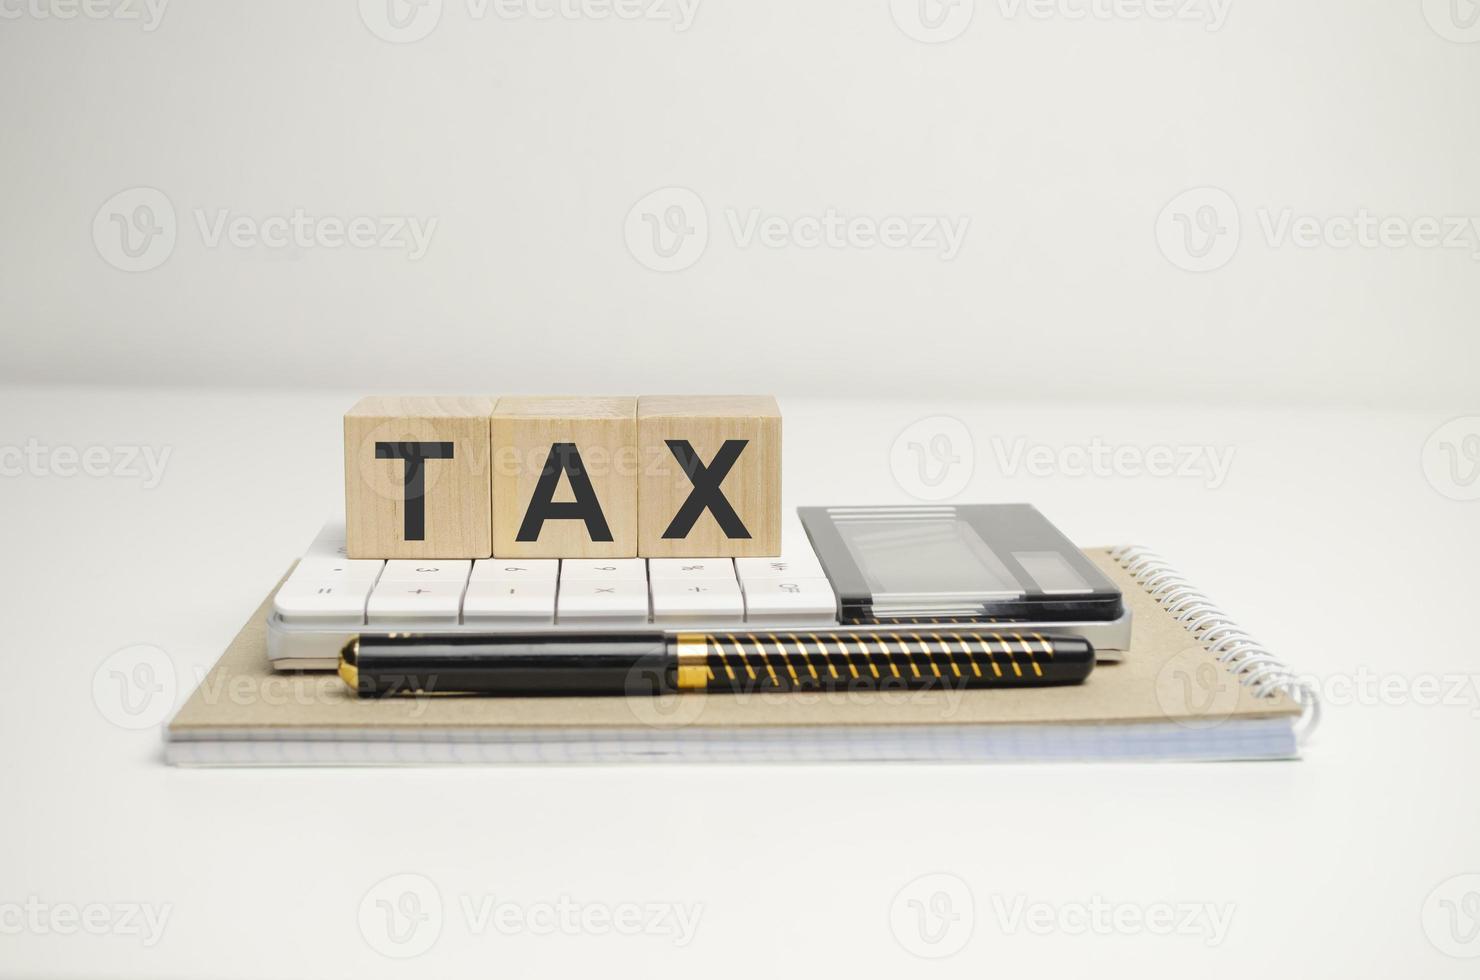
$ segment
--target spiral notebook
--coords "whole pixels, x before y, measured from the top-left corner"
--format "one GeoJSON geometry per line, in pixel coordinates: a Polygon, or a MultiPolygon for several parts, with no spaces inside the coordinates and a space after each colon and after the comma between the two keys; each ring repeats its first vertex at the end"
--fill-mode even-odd
{"type": "Polygon", "coordinates": [[[1198,761],[1296,758],[1319,713],[1313,692],[1167,563],[1143,548],[1092,549],[1086,553],[1121,589],[1134,620],[1132,643],[1120,662],[1100,665],[1083,685],[1032,689],[851,692],[839,695],[770,693],[629,698],[482,699],[434,696],[362,701],[353,698],[333,674],[276,674],[268,661],[265,626],[271,593],[168,726],[165,758],[173,764],[207,766],[390,765],[490,763],[949,761],[1198,761]]]}

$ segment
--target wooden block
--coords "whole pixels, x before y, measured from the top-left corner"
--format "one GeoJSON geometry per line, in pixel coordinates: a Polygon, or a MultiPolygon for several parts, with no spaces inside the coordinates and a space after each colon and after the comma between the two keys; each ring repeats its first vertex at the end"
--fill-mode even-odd
{"type": "Polygon", "coordinates": [[[781,416],[772,396],[642,396],[638,402],[638,434],[641,451],[638,546],[641,557],[763,557],[779,555],[781,540],[781,416]]]}
{"type": "Polygon", "coordinates": [[[491,495],[490,418],[495,402],[487,397],[369,397],[358,402],[344,417],[347,551],[351,558],[485,558],[491,555],[491,495]]]}
{"type": "Polygon", "coordinates": [[[499,399],[492,418],[494,555],[503,558],[632,558],[637,556],[638,470],[636,397],[511,396],[499,399]]]}

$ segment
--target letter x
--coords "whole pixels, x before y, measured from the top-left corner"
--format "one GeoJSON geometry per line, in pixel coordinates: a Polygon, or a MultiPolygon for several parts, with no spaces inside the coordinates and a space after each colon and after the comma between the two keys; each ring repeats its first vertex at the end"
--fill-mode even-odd
{"type": "Polygon", "coordinates": [[[404,459],[404,541],[420,541],[425,539],[425,495],[424,459],[454,459],[454,444],[450,442],[375,442],[376,459],[404,459]]]}
{"type": "Polygon", "coordinates": [[[682,539],[687,535],[704,511],[708,510],[729,539],[748,539],[752,536],[719,488],[747,444],[749,440],[726,440],[707,467],[700,459],[688,440],[664,440],[694,487],[662,536],[663,539],[682,539]]]}

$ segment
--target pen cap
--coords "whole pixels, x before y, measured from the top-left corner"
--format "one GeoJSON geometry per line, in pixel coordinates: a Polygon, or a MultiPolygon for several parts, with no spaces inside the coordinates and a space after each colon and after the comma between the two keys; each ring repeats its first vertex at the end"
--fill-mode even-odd
{"type": "Polygon", "coordinates": [[[406,633],[361,636],[344,649],[341,673],[361,697],[405,694],[473,694],[519,696],[652,696],[676,691],[676,664],[661,633],[639,634],[529,632],[482,636],[437,636],[406,633]]]}

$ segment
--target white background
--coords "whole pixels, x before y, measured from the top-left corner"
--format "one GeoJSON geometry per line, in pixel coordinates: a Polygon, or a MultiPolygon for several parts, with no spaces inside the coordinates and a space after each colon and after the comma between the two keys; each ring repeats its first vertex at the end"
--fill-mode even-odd
{"type": "Polygon", "coordinates": [[[1424,229],[1480,217],[1480,17],[1460,2],[1231,2],[1220,23],[1164,21],[1124,8],[1104,19],[983,1],[920,11],[911,4],[701,1],[686,30],[663,18],[521,17],[447,0],[393,28],[379,3],[169,2],[153,30],[123,17],[61,19],[67,0],[0,0],[0,340],[0,593],[7,627],[0,639],[0,976],[407,976],[1093,973],[1097,976],[1471,976],[1480,950],[1479,673],[1473,630],[1480,499],[1476,248],[1426,247],[1424,229]],[[1160,766],[573,767],[340,771],[182,771],[162,765],[159,727],[341,500],[339,415],[356,396],[372,391],[776,391],[786,416],[785,504],[1031,500],[1083,545],[1138,541],[1163,551],[1327,696],[1326,720],[1297,763],[1160,766]],[[694,937],[478,928],[463,907],[682,905],[700,917],[694,937]],[[890,218],[967,220],[959,251],[746,241],[733,230],[753,213],[800,233],[829,209],[878,229],[890,218]],[[406,883],[443,903],[419,958],[396,960],[375,923],[406,883]],[[136,904],[170,911],[157,943],[110,919],[102,935],[63,935],[26,914],[136,904]],[[433,227],[424,251],[324,244],[325,228],[361,217],[433,227]],[[1226,934],[1153,934],[1124,918],[1208,903],[1232,916],[1226,934]],[[110,680],[142,656],[170,683],[131,716],[110,680]],[[275,248],[257,236],[301,210],[322,237],[275,248]],[[1384,240],[1340,248],[1345,218],[1397,219],[1384,240]],[[1078,935],[1075,911],[1102,901],[1123,925],[1078,935]],[[1325,229],[1309,248],[1269,234],[1284,218],[1325,229]],[[1005,919],[1018,906],[1049,911],[1043,931],[1005,919]],[[221,217],[242,221],[241,245],[207,235],[221,217]],[[152,476],[125,458],[136,449],[164,462],[152,476]],[[651,237],[675,213],[688,236],[651,237]],[[1191,465],[1160,472],[1163,451],[1191,465]]]}
{"type": "MultiPolygon", "coordinates": [[[[0,185],[7,188],[0,252],[0,316],[12,326],[0,376],[17,380],[408,388],[489,391],[611,388],[608,366],[621,362],[623,390],[768,390],[788,394],[936,391],[997,397],[1120,397],[1445,405],[1473,397],[1480,234],[1471,226],[1464,248],[1296,246],[1281,219],[1393,218],[1406,222],[1480,217],[1478,63],[1480,30],[1447,22],[1450,0],[1218,0],[1151,0],[1194,19],[1040,17],[1028,0],[923,0],[925,16],[943,15],[942,43],[920,43],[920,0],[700,0],[686,29],[669,14],[680,0],[641,0],[644,19],[508,16],[507,10],[602,9],[613,0],[429,0],[168,2],[151,32],[144,0],[128,0],[143,20],[33,17],[0,21],[0,185]],[[879,225],[888,217],[966,219],[965,242],[949,262],[938,249],[770,246],[736,234],[753,214],[793,222],[829,211],[879,225]],[[312,219],[411,218],[437,224],[420,259],[403,249],[237,245],[209,234],[223,217],[261,223],[301,211],[312,219]],[[706,248],[686,270],[653,272],[627,246],[628,213],[652,192],[677,186],[698,195],[683,227],[707,227],[706,248]],[[174,214],[175,242],[149,273],[121,274],[100,257],[119,248],[117,193],[154,188],[174,214]],[[1213,272],[1187,273],[1158,248],[1158,223],[1186,265],[1180,217],[1193,222],[1193,248],[1237,249],[1213,272]],[[1160,217],[1185,190],[1212,187],[1228,197],[1188,199],[1160,217]],[[406,33],[390,29],[387,9],[409,17],[406,33]]],[[[667,197],[631,218],[647,243],[667,197]]],[[[14,12],[80,0],[2,0],[0,11],[14,12]]],[[[1093,0],[1105,9],[1138,10],[1141,0],[1093,0]]]]}

